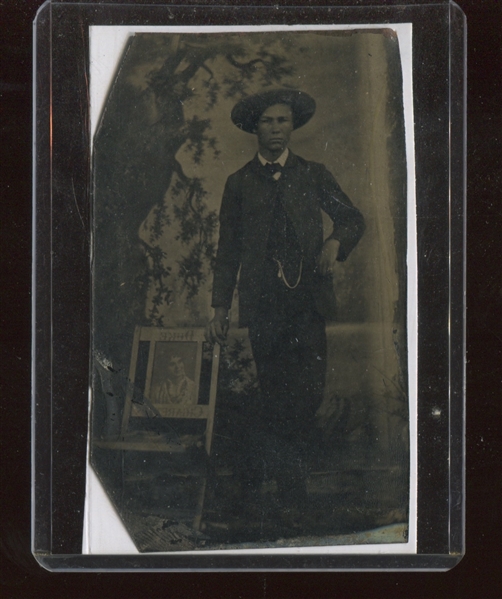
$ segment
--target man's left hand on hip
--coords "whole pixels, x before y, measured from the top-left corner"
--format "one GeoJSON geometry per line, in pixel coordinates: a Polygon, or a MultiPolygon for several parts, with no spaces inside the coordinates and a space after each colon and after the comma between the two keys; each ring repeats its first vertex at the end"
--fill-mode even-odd
{"type": "Polygon", "coordinates": [[[336,268],[340,242],[334,239],[326,240],[320,253],[317,259],[317,264],[319,272],[322,276],[326,276],[334,274],[336,268]]]}

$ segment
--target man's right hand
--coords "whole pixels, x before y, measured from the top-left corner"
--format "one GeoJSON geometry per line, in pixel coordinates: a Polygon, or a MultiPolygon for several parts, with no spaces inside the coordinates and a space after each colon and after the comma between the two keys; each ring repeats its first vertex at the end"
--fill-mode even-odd
{"type": "Polygon", "coordinates": [[[229,327],[228,310],[222,307],[217,307],[213,318],[206,327],[205,336],[207,342],[212,343],[218,342],[220,344],[225,344],[229,327]]]}

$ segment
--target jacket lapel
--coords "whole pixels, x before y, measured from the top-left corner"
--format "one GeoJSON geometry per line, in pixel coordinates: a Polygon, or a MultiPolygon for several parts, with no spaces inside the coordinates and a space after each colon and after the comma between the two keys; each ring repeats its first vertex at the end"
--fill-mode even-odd
{"type": "Polygon", "coordinates": [[[263,226],[263,236],[267,237],[277,192],[281,193],[283,205],[293,225],[300,245],[308,255],[312,250],[313,239],[310,224],[313,219],[314,215],[310,213],[310,207],[305,194],[310,185],[305,178],[306,174],[297,156],[290,151],[283,169],[281,178],[277,181],[273,180],[258,158],[257,153],[249,164],[251,168],[251,178],[249,182],[248,197],[253,208],[252,213],[256,215],[252,225],[256,234],[263,226]]]}
{"type": "Polygon", "coordinates": [[[312,204],[312,198],[316,196],[312,187],[316,184],[309,174],[309,169],[304,167],[298,157],[290,151],[283,173],[284,177],[282,181],[283,189],[283,203],[286,211],[295,229],[299,243],[307,256],[315,250],[318,227],[322,227],[317,220],[321,218],[317,208],[317,203],[312,204]]]}

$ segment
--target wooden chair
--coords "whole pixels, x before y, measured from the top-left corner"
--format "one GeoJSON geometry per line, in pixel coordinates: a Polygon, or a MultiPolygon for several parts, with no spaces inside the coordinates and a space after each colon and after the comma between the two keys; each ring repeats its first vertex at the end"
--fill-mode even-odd
{"type": "MultiPolygon", "coordinates": [[[[187,434],[188,439],[159,432],[162,427],[156,425],[180,419],[205,421],[204,431],[199,442],[203,441],[206,454],[210,456],[214,422],[219,359],[219,344],[211,347],[210,368],[207,357],[209,345],[206,345],[206,360],[203,359],[204,343],[204,328],[171,328],[135,327],[129,373],[126,389],[125,401],[119,438],[112,440],[96,440],[95,445],[100,448],[124,451],[184,453],[196,441],[187,434]],[[179,374],[183,371],[181,383],[172,383],[168,376],[169,364],[175,354],[179,374]],[[131,418],[148,419],[146,430],[130,430],[131,418]],[[146,369],[140,364],[146,360],[146,369]]],[[[202,482],[193,523],[194,530],[200,529],[207,479],[204,475],[202,482]]]]}

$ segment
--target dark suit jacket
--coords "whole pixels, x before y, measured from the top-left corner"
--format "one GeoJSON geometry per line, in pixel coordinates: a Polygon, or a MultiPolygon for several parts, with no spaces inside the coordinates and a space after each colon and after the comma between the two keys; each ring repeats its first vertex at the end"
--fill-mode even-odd
{"type": "MultiPolygon", "coordinates": [[[[212,307],[230,307],[239,269],[239,310],[241,326],[247,326],[252,319],[261,293],[261,278],[278,184],[282,187],[283,204],[294,226],[307,268],[303,273],[317,301],[323,281],[315,267],[315,260],[322,248],[323,241],[322,208],[334,222],[331,237],[340,241],[340,247],[337,260],[344,261],[362,236],[365,227],[362,215],[352,204],[329,171],[321,164],[307,161],[290,152],[278,183],[273,181],[256,156],[241,169],[228,178],[221,205],[219,242],[214,271],[212,307]]],[[[319,311],[323,314],[323,306],[318,306],[319,311]]]]}

